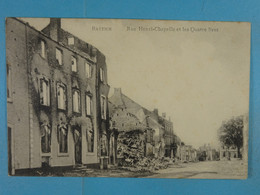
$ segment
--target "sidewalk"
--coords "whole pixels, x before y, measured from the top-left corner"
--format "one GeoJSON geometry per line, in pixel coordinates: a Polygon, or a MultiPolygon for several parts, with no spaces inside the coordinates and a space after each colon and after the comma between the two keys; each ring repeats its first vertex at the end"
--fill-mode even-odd
{"type": "Polygon", "coordinates": [[[50,167],[34,169],[18,170],[16,172],[15,176],[48,176],[61,177],[65,176],[72,177],[146,177],[152,175],[153,173],[149,171],[135,171],[130,169],[132,168],[123,167],[125,168],[119,167],[114,167],[107,169],[102,169],[104,170],[99,169],[89,168],[86,166],[78,166],[76,167],[50,167]]]}

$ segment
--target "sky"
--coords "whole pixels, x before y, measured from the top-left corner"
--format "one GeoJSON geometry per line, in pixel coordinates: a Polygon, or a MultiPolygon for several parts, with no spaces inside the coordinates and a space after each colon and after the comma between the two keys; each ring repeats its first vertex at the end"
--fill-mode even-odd
{"type": "MultiPolygon", "coordinates": [[[[62,28],[98,48],[106,57],[108,73],[108,83],[111,87],[110,96],[114,93],[114,88],[121,88],[123,93],[141,105],[150,110],[158,107],[160,115],[164,111],[173,122],[174,131],[184,142],[197,148],[205,144],[210,144],[214,147],[218,147],[217,131],[223,121],[232,117],[248,113],[249,98],[250,28],[249,23],[223,22],[203,22],[138,20],[62,19],[62,28]],[[101,27],[109,27],[112,31],[102,31],[92,30],[101,27]],[[146,28],[156,28],[157,30],[151,31],[138,30],[146,28]],[[168,29],[172,31],[158,31],[159,27],[168,29]]],[[[22,18],[39,31],[49,23],[49,19],[40,19],[22,18]]]]}

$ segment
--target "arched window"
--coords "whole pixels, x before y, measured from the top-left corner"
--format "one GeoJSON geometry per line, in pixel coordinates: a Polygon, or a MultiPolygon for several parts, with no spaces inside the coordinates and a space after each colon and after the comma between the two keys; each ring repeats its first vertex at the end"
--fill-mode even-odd
{"type": "Polygon", "coordinates": [[[102,119],[106,119],[106,108],[107,110],[106,105],[107,107],[106,102],[106,97],[102,95],[101,98],[101,117],[102,119]]]}
{"type": "Polygon", "coordinates": [[[42,153],[50,153],[51,151],[51,130],[49,125],[44,125],[46,124],[42,125],[41,126],[41,149],[42,153]]]}
{"type": "Polygon", "coordinates": [[[41,78],[40,81],[40,103],[41,105],[50,106],[50,91],[49,80],[45,79],[46,78],[41,78]]]}
{"type": "Polygon", "coordinates": [[[65,85],[61,83],[57,83],[57,95],[58,109],[66,110],[66,87],[65,85]]]}
{"type": "Polygon", "coordinates": [[[88,152],[94,152],[94,133],[93,129],[88,129],[87,132],[87,144],[88,152]]]}
{"type": "Polygon", "coordinates": [[[101,143],[100,148],[101,146],[101,154],[102,156],[106,156],[107,154],[107,138],[106,134],[102,134],[101,139],[101,143]]]}
{"type": "Polygon", "coordinates": [[[58,48],[56,48],[56,60],[60,66],[61,65],[63,64],[63,59],[62,50],[58,48]]]}
{"type": "Polygon", "coordinates": [[[100,72],[99,70],[100,74],[100,81],[105,83],[105,73],[103,68],[100,68],[100,72]]]}
{"type": "Polygon", "coordinates": [[[73,89],[73,112],[79,113],[80,111],[80,104],[81,106],[80,101],[80,91],[77,89],[73,89]]]}
{"type": "Polygon", "coordinates": [[[58,128],[58,134],[59,148],[59,152],[62,153],[67,153],[68,151],[68,130],[67,126],[63,124],[64,125],[59,125],[58,128]]]}
{"type": "Polygon", "coordinates": [[[85,62],[85,73],[87,78],[89,78],[93,75],[91,74],[92,72],[91,65],[89,63],[85,62]]]}
{"type": "Polygon", "coordinates": [[[73,72],[77,72],[77,60],[73,55],[71,58],[72,67],[71,65],[72,71],[73,72]]]}
{"type": "Polygon", "coordinates": [[[44,40],[40,40],[40,55],[44,58],[46,58],[46,42],[44,40]]]}
{"type": "Polygon", "coordinates": [[[12,77],[11,72],[11,68],[10,64],[8,64],[6,65],[7,75],[6,79],[7,85],[7,99],[10,100],[11,100],[12,96],[12,79],[11,75],[12,77]]]}
{"type": "Polygon", "coordinates": [[[92,113],[92,102],[91,95],[90,94],[86,94],[85,98],[86,96],[85,102],[86,100],[85,105],[85,111],[87,116],[90,116],[92,113]]]}

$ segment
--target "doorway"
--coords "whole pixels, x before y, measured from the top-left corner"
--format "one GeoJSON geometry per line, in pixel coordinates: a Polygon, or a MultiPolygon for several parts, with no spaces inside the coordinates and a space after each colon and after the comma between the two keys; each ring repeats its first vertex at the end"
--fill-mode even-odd
{"type": "Polygon", "coordinates": [[[10,175],[14,174],[12,172],[13,167],[12,166],[12,128],[10,127],[8,127],[8,174],[10,175]]]}

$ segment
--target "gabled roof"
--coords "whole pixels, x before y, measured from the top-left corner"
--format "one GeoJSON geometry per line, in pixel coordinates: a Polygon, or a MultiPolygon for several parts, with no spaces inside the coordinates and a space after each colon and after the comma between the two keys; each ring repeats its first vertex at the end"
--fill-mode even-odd
{"type": "Polygon", "coordinates": [[[142,123],[145,117],[145,112],[143,107],[128,97],[126,95],[122,94],[120,89],[117,90],[119,91],[115,91],[115,93],[109,98],[109,102],[114,105],[110,107],[114,109],[117,108],[123,108],[127,109],[128,112],[138,117],[142,123]],[[141,116],[142,115],[144,116],[141,116]]]}
{"type": "Polygon", "coordinates": [[[157,121],[150,117],[148,117],[147,120],[148,126],[155,129],[156,128],[164,129],[162,128],[164,127],[157,122],[157,121]]]}
{"type": "Polygon", "coordinates": [[[137,117],[141,123],[145,124],[149,127],[154,129],[157,128],[163,128],[163,126],[158,123],[153,117],[152,119],[152,112],[145,108],[140,105],[130,98],[125,95],[121,92],[121,89],[115,89],[115,91],[113,95],[109,98],[109,104],[110,104],[109,108],[111,113],[114,113],[116,109],[123,108],[125,109],[130,113],[137,117]]]}

